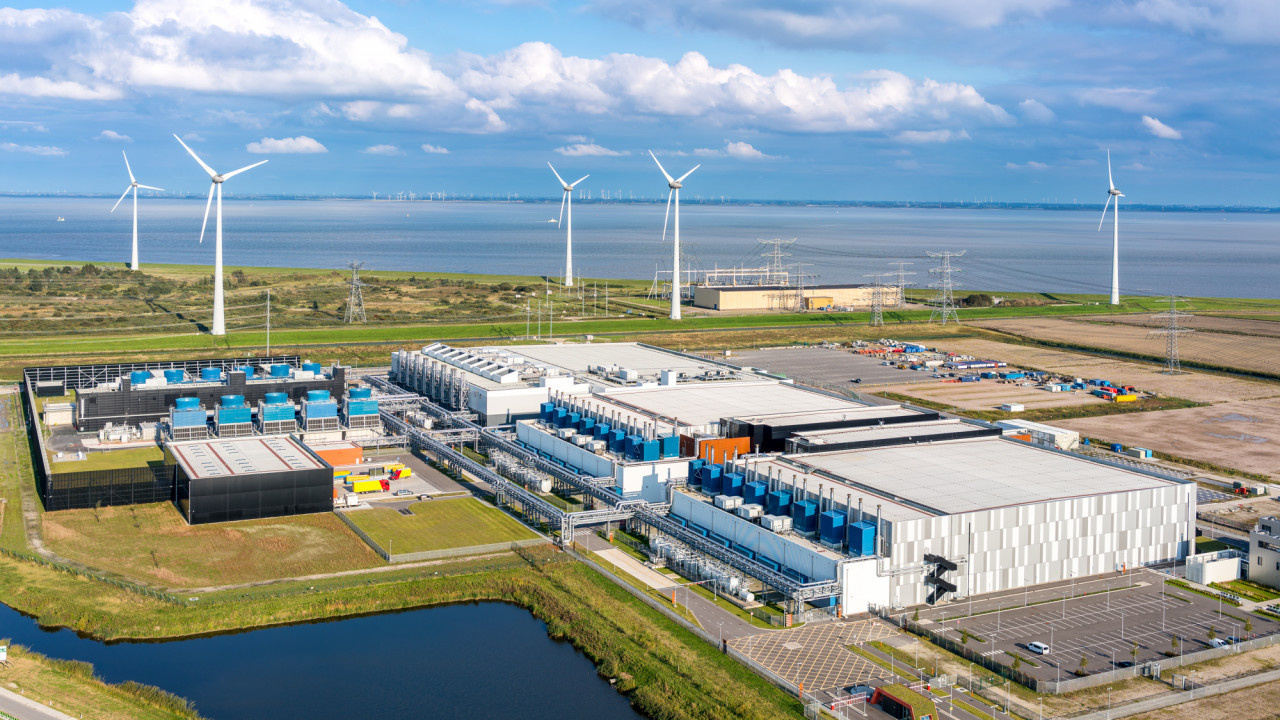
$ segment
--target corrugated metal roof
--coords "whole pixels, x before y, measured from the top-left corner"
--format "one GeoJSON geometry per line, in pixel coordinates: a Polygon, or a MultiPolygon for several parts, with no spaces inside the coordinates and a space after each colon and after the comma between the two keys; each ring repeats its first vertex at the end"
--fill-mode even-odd
{"type": "Polygon", "coordinates": [[[169,447],[192,479],[295,470],[308,470],[325,467],[318,462],[293,438],[276,436],[170,443],[169,447]]]}

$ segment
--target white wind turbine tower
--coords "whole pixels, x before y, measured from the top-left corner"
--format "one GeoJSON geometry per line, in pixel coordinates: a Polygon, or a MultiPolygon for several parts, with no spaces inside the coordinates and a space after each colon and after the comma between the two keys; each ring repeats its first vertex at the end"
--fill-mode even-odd
{"type": "Polygon", "coordinates": [[[670,215],[672,196],[675,200],[675,207],[673,253],[673,272],[670,320],[681,320],[680,263],[680,249],[679,192],[685,179],[700,167],[700,163],[679,178],[674,180],[666,171],[653,153],[649,151],[669,185],[669,194],[666,213],[664,220],[663,241],[665,242],[667,220],[670,215]]]}
{"type": "Polygon", "coordinates": [[[163,191],[163,189],[138,183],[131,170],[126,154],[122,151],[131,183],[111,210],[112,213],[129,193],[132,189],[133,195],[133,218],[132,249],[130,269],[136,272],[139,268],[138,249],[138,236],[137,191],[139,187],[152,190],[163,191]]]}
{"type": "Polygon", "coordinates": [[[222,185],[227,179],[268,162],[264,160],[222,175],[215,171],[202,160],[175,134],[175,138],[208,174],[211,178],[211,185],[202,227],[200,242],[202,242],[216,188],[217,202],[215,258],[214,291],[214,304],[211,334],[217,336],[225,335],[224,302],[224,294],[222,274],[222,241],[223,237],[222,226],[222,185]]]}
{"type": "Polygon", "coordinates": [[[568,208],[567,241],[565,273],[565,287],[573,287],[572,250],[572,190],[590,175],[585,175],[573,183],[566,183],[558,174],[554,167],[548,161],[548,165],[562,186],[563,190],[560,218],[557,227],[565,218],[566,204],[568,208]]]}
{"type": "Polygon", "coordinates": [[[1112,177],[1109,149],[1107,155],[1109,187],[1107,200],[1099,225],[1100,230],[1107,214],[1107,210],[1114,197],[1115,205],[1113,211],[1113,241],[1112,278],[1110,304],[1115,305],[1120,304],[1118,273],[1118,214],[1119,198],[1124,196],[1115,186],[1112,177]]]}

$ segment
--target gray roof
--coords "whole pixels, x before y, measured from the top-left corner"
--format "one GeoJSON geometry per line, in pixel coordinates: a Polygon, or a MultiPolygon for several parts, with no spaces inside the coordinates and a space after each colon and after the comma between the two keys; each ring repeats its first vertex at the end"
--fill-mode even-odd
{"type": "Polygon", "coordinates": [[[311,470],[326,467],[319,462],[297,441],[287,436],[255,437],[168,443],[168,447],[192,479],[254,474],[290,470],[311,470]]]}

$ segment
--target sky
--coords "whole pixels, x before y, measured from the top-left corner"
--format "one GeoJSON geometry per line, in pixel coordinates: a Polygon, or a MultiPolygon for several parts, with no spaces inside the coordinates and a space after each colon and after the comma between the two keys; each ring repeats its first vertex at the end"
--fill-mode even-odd
{"type": "Polygon", "coordinates": [[[1126,203],[1280,206],[1280,92],[1280,3],[1275,0],[666,0],[264,0],[93,2],[0,6],[0,192],[119,193],[128,182],[123,150],[139,182],[179,193],[204,194],[209,179],[174,139],[175,133],[218,172],[270,161],[227,182],[227,193],[305,195],[394,193],[560,197],[548,161],[583,192],[665,200],[666,184],[647,152],[651,149],[673,176],[702,165],[685,183],[685,199],[1103,203],[1107,188],[1107,150],[1126,203]]]}

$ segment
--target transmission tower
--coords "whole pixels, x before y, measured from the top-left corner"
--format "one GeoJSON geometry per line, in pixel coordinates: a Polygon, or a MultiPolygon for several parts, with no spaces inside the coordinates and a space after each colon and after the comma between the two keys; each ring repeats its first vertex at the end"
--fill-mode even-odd
{"type": "Polygon", "coordinates": [[[1180,366],[1178,339],[1181,334],[1193,332],[1192,328],[1183,327],[1179,325],[1181,319],[1194,317],[1193,315],[1177,310],[1178,297],[1170,295],[1169,300],[1169,310],[1153,316],[1153,320],[1166,320],[1165,327],[1152,330],[1148,335],[1166,335],[1166,355],[1165,374],[1173,375],[1182,373],[1180,366]]]}
{"type": "Polygon", "coordinates": [[[353,261],[348,265],[352,272],[350,283],[350,291],[344,321],[348,323],[358,322],[363,323],[367,322],[363,301],[362,292],[363,284],[359,276],[359,272],[363,267],[363,263],[353,261]]]}
{"type": "Polygon", "coordinates": [[[948,252],[927,252],[928,257],[939,260],[939,267],[931,268],[928,272],[939,277],[939,281],[931,284],[930,287],[935,288],[939,291],[935,297],[935,306],[928,322],[932,322],[939,317],[942,325],[946,324],[948,318],[953,319],[958,325],[959,321],[955,306],[953,287],[952,274],[960,271],[951,266],[951,259],[963,256],[967,250],[956,253],[948,252]]]}
{"type": "Polygon", "coordinates": [[[915,274],[917,273],[905,271],[905,266],[913,264],[906,262],[892,262],[891,265],[897,266],[896,277],[896,286],[897,290],[896,307],[900,310],[905,306],[905,288],[909,286],[914,286],[914,283],[910,283],[906,281],[906,276],[915,274]]]}
{"type": "Polygon", "coordinates": [[[761,252],[761,257],[766,260],[767,273],[766,284],[785,284],[782,278],[786,277],[786,270],[783,259],[791,255],[785,250],[795,243],[796,239],[785,240],[776,238],[771,240],[758,240],[760,245],[768,249],[761,252]]]}
{"type": "Polygon", "coordinates": [[[882,273],[867,274],[863,277],[873,277],[875,283],[873,287],[872,298],[872,314],[870,324],[872,326],[883,326],[883,317],[884,291],[885,287],[881,282],[882,273]]]}

